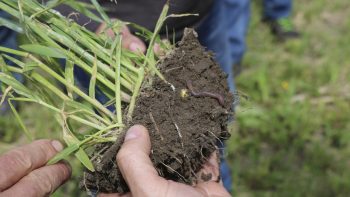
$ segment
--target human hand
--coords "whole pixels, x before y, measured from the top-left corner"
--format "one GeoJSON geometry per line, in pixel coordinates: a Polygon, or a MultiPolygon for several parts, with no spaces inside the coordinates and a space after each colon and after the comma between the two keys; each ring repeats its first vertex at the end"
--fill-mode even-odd
{"type": "MultiPolygon", "coordinates": [[[[144,42],[139,38],[132,34],[129,29],[125,24],[122,28],[121,32],[123,37],[122,40],[122,47],[126,49],[128,49],[134,52],[140,52],[145,53],[146,51],[146,46],[144,42]]],[[[109,37],[114,38],[115,36],[115,34],[113,30],[111,29],[106,29],[107,26],[106,23],[102,23],[95,32],[98,34],[104,31],[109,37]]]]}
{"type": "MultiPolygon", "coordinates": [[[[131,51],[145,53],[146,51],[146,46],[144,42],[139,38],[131,33],[129,29],[125,24],[122,28],[121,33],[123,35],[122,42],[122,47],[131,51]]],[[[102,23],[95,32],[98,34],[104,31],[105,31],[106,35],[114,39],[115,35],[114,30],[110,29],[106,29],[107,26],[106,23],[102,23]]],[[[161,49],[160,44],[156,43],[155,42],[153,49],[156,55],[164,55],[164,51],[165,50],[161,49]]],[[[162,42],[167,42],[167,40],[162,40],[162,42]]]]}
{"type": "Polygon", "coordinates": [[[61,185],[68,180],[71,174],[71,169],[69,165],[64,163],[58,163],[53,165],[45,166],[47,162],[64,148],[60,142],[53,140],[38,140],[29,144],[12,150],[0,156],[0,196],[26,196],[30,197],[43,196],[47,196],[52,193],[61,185]]]}
{"type": "Polygon", "coordinates": [[[151,144],[147,129],[142,126],[137,125],[130,128],[126,135],[124,142],[116,157],[118,166],[131,191],[130,193],[122,195],[118,194],[100,194],[100,197],[175,197],[179,196],[188,197],[229,197],[230,195],[221,184],[216,181],[219,176],[219,169],[217,161],[214,154],[210,161],[205,165],[204,170],[207,174],[212,173],[213,181],[201,182],[194,186],[191,186],[165,179],[159,176],[150,159],[149,156],[151,148],[151,144]]]}

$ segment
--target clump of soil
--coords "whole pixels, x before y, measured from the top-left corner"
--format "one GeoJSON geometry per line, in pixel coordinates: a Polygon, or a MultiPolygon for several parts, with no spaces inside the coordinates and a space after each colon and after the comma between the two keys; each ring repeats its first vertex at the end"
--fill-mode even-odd
{"type": "MultiPolygon", "coordinates": [[[[211,54],[205,51],[196,38],[196,33],[192,30],[186,28],[184,36],[178,47],[163,59],[158,65],[165,78],[173,87],[159,79],[154,79],[152,87],[144,88],[141,93],[134,113],[133,124],[141,124],[148,128],[151,138],[152,148],[151,159],[160,176],[167,179],[192,185],[199,178],[196,174],[212,153],[217,149],[216,145],[230,136],[226,127],[234,97],[229,92],[226,80],[226,76],[221,70],[218,64],[213,59],[211,54]]],[[[81,186],[86,189],[109,193],[114,192],[123,193],[128,191],[128,187],[118,169],[115,162],[115,156],[121,145],[123,137],[111,146],[95,164],[96,173],[86,172],[81,186]]]]}

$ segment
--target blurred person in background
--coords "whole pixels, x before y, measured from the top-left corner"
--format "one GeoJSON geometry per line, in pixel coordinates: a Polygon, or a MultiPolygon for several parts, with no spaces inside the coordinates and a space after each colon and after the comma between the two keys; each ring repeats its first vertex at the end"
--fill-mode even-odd
{"type": "Polygon", "coordinates": [[[291,39],[300,37],[300,33],[295,30],[291,20],[292,6],[292,0],[263,0],[263,21],[269,24],[271,31],[276,38],[281,41],[284,41],[288,39],[291,39]]]}
{"type": "Polygon", "coordinates": [[[238,74],[242,59],[246,50],[246,36],[249,24],[250,16],[250,0],[214,0],[214,4],[210,13],[203,23],[204,24],[197,29],[201,43],[216,54],[216,58],[224,72],[228,74],[228,86],[233,94],[236,90],[234,81],[234,77],[238,74]]]}
{"type": "MultiPolygon", "coordinates": [[[[226,73],[233,73],[232,76],[229,74],[229,81],[233,81],[235,76],[236,76],[241,72],[242,68],[241,62],[246,51],[246,39],[250,18],[250,0],[217,0],[217,3],[223,1],[224,9],[223,16],[218,21],[226,23],[227,38],[229,42],[227,42],[230,55],[228,56],[233,64],[228,67],[222,67],[226,73]]],[[[300,38],[300,33],[295,30],[291,20],[292,6],[292,0],[262,0],[263,6],[262,20],[269,25],[272,33],[278,41],[285,41],[289,39],[300,38]]]]}

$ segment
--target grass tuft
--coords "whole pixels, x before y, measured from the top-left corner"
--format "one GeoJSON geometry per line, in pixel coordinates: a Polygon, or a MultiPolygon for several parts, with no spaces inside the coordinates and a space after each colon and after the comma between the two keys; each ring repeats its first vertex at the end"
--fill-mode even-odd
{"type": "MultiPolygon", "coordinates": [[[[2,53],[0,61],[1,68],[0,79],[6,90],[5,94],[10,96],[9,102],[15,116],[28,138],[32,141],[33,137],[29,132],[16,109],[10,101],[36,103],[50,110],[56,114],[56,118],[61,125],[63,139],[68,146],[48,163],[52,164],[74,153],[78,160],[88,169],[94,171],[93,166],[84,149],[99,143],[114,141],[118,138],[120,131],[124,129],[123,114],[127,114],[127,121],[131,120],[136,101],[143,83],[145,79],[153,78],[155,73],[164,80],[164,78],[156,68],[157,57],[153,51],[153,47],[157,40],[159,31],[167,16],[168,5],[165,6],[156,27],[155,32],[148,34],[150,42],[146,55],[133,53],[122,48],[121,39],[122,41],[121,27],[127,23],[116,20],[111,20],[96,0],[91,0],[92,5],[74,3],[73,1],[57,0],[50,1],[45,5],[33,0],[2,0],[0,4],[0,9],[12,15],[17,21],[12,22],[1,18],[0,22],[16,31],[22,30],[31,43],[19,46],[23,50],[17,50],[0,47],[2,53]],[[98,34],[91,32],[51,9],[62,3],[73,6],[73,8],[92,15],[91,6],[97,10],[101,18],[93,14],[93,18],[98,21],[104,21],[108,27],[115,31],[115,37],[113,41],[105,32],[98,34]],[[84,90],[75,79],[74,70],[79,68],[86,72],[90,77],[89,90],[84,90]],[[24,85],[11,76],[11,72],[21,73],[34,88],[29,87],[24,85]],[[96,89],[101,90],[110,100],[106,103],[101,103],[96,97],[96,89]],[[18,67],[7,66],[4,59],[17,65],[18,67]],[[115,111],[111,111],[106,107],[114,103],[115,111]],[[85,133],[77,132],[78,128],[85,128],[85,133]],[[15,59],[7,54],[20,56],[15,59]],[[62,86],[67,91],[61,91],[62,86]],[[82,137],[77,138],[76,134],[82,137]]],[[[1,103],[5,102],[3,97],[1,103]]]]}

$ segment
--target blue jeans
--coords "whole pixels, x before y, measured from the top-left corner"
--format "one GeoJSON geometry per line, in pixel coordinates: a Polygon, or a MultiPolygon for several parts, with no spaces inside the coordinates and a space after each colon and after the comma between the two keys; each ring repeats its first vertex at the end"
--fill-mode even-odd
{"type": "Polygon", "coordinates": [[[209,14],[197,30],[201,44],[215,53],[215,59],[220,65],[224,72],[228,74],[228,86],[233,93],[235,89],[233,66],[240,63],[242,59],[246,49],[245,39],[249,23],[250,15],[250,0],[215,0],[212,8],[209,14]]]}
{"type": "Polygon", "coordinates": [[[264,0],[263,3],[263,15],[264,19],[271,20],[275,20],[280,18],[287,17],[290,15],[292,8],[292,0],[264,0]]]}
{"type": "MultiPolygon", "coordinates": [[[[206,19],[202,23],[197,30],[201,44],[215,53],[215,58],[224,72],[228,74],[228,85],[231,92],[235,91],[234,75],[233,70],[233,66],[240,63],[246,50],[245,40],[250,18],[250,0],[215,0],[212,8],[206,19]]],[[[220,144],[220,170],[224,185],[228,191],[232,192],[232,182],[231,171],[224,155],[224,151],[225,146],[220,144]]]]}
{"type": "MultiPolygon", "coordinates": [[[[215,0],[212,8],[208,16],[197,30],[199,37],[201,43],[216,54],[216,59],[220,65],[224,72],[228,73],[228,84],[231,91],[235,91],[235,86],[232,66],[240,63],[246,50],[246,43],[245,41],[250,19],[250,0],[215,0]]],[[[292,0],[263,0],[263,18],[271,20],[289,16],[292,8],[292,0]]]]}
{"type": "MultiPolygon", "coordinates": [[[[245,41],[250,19],[250,0],[215,0],[212,8],[209,14],[197,30],[201,44],[203,45],[215,53],[215,58],[225,73],[228,73],[228,84],[231,91],[234,92],[235,88],[233,66],[240,63],[246,50],[246,43],[245,41]]],[[[264,18],[269,19],[276,19],[289,16],[292,5],[292,0],[263,0],[264,8],[264,18]]],[[[223,152],[221,152],[221,164],[220,168],[225,188],[232,192],[232,179],[229,167],[223,156],[223,152]]]]}

